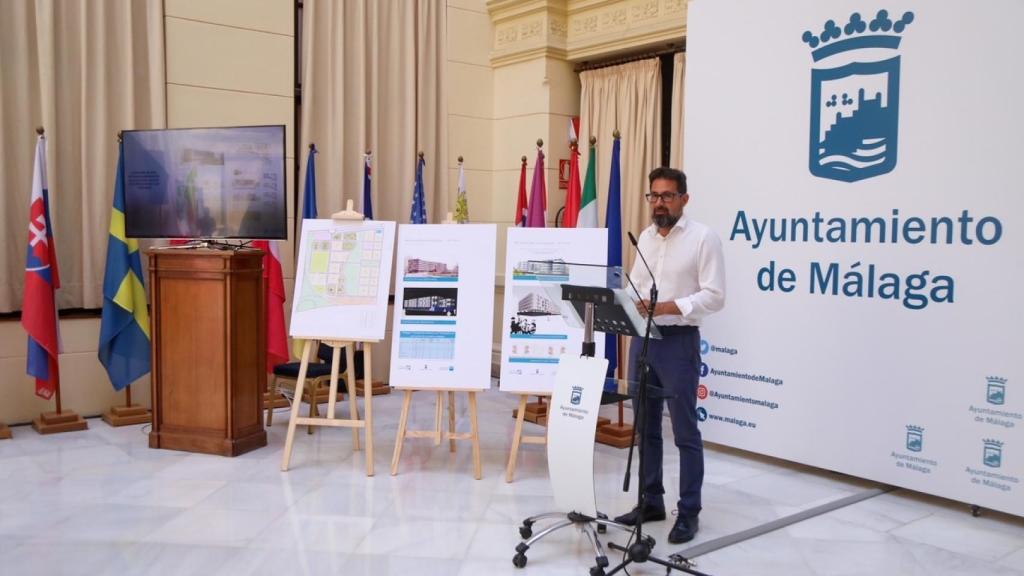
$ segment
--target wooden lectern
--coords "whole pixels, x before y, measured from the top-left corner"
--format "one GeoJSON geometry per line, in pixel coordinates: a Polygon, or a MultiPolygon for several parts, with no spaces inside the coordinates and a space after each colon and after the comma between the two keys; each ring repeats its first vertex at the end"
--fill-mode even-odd
{"type": "Polygon", "coordinates": [[[262,393],[266,384],[265,294],[262,273],[262,251],[253,249],[223,250],[203,248],[191,249],[148,249],[152,310],[152,388],[153,422],[149,440],[150,447],[235,456],[266,445],[267,437],[262,418],[262,393]]]}

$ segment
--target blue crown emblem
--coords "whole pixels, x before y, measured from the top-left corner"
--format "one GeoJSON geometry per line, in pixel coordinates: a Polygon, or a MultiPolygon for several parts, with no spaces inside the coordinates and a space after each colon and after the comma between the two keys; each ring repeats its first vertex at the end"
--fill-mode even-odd
{"type": "Polygon", "coordinates": [[[1007,382],[1006,378],[990,376],[987,379],[986,401],[991,404],[996,405],[1003,405],[1005,402],[1005,386],[1007,382]]]}
{"type": "Polygon", "coordinates": [[[812,67],[810,140],[809,145],[809,169],[814,176],[841,181],[853,182],[887,173],[895,169],[897,154],[900,55],[879,59],[877,50],[869,51],[875,58],[864,61],[856,60],[866,49],[898,49],[904,31],[914,20],[914,12],[905,12],[900,19],[893,21],[886,10],[879,10],[874,19],[866,23],[858,11],[851,14],[847,23],[841,27],[833,20],[826,21],[821,32],[803,31],[802,39],[812,50],[812,59],[816,63],[828,60],[829,67],[812,67]]]}
{"type": "Polygon", "coordinates": [[[573,405],[580,405],[582,398],[583,388],[577,385],[573,385],[571,391],[570,403],[573,405]]]}
{"type": "Polygon", "coordinates": [[[983,439],[984,448],[983,459],[983,465],[990,467],[997,468],[1001,466],[1002,450],[1003,442],[998,440],[990,439],[983,439]]]}
{"type": "Polygon", "coordinates": [[[924,428],[919,426],[911,425],[906,426],[907,431],[906,440],[906,448],[911,451],[916,452],[922,451],[923,445],[923,434],[924,428]]]}

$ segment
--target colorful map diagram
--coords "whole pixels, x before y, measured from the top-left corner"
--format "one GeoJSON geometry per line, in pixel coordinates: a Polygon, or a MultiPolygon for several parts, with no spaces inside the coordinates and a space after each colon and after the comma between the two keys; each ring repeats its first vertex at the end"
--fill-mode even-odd
{"type": "Polygon", "coordinates": [[[336,229],[311,231],[306,254],[305,271],[299,291],[297,308],[300,312],[342,305],[378,305],[378,286],[383,248],[383,231],[378,228],[356,229],[347,228],[343,230],[336,229]]]}

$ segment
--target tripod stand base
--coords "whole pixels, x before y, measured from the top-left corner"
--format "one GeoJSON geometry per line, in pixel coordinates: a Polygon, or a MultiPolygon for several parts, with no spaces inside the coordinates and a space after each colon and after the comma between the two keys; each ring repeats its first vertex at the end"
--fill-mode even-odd
{"type": "Polygon", "coordinates": [[[626,553],[626,559],[606,574],[611,575],[623,570],[632,563],[642,563],[651,562],[666,567],[668,572],[676,570],[697,576],[709,576],[693,569],[697,564],[678,554],[671,554],[668,560],[656,557],[652,553],[656,542],[650,536],[646,536],[638,542],[633,543],[627,548],[614,543],[609,543],[609,548],[626,553]]]}

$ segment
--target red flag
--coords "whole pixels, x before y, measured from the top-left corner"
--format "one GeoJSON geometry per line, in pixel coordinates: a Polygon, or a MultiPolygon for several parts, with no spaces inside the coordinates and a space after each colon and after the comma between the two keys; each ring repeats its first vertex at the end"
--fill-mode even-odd
{"type": "Polygon", "coordinates": [[[526,226],[531,227],[546,227],[547,214],[546,211],[546,187],[544,169],[544,153],[538,146],[537,156],[531,188],[531,193],[528,216],[526,226]]]}
{"type": "Polygon", "coordinates": [[[252,242],[252,247],[260,249],[265,252],[263,260],[263,276],[266,281],[266,291],[267,355],[267,371],[272,372],[275,365],[288,362],[289,356],[287,341],[287,332],[285,324],[284,304],[286,299],[281,262],[278,250],[277,241],[257,240],[252,242]]]}
{"type": "Polygon", "coordinates": [[[46,174],[46,156],[45,137],[40,135],[37,144],[30,203],[30,216],[24,292],[21,323],[28,334],[27,373],[36,379],[36,395],[49,400],[59,387],[59,374],[58,357],[60,350],[59,324],[54,293],[60,286],[52,224],[49,207],[46,174]]]}
{"type": "Polygon", "coordinates": [[[581,186],[579,170],[579,155],[577,143],[574,141],[570,146],[570,172],[569,183],[563,217],[562,228],[572,228],[577,227],[578,216],[581,208],[581,186]]]}
{"type": "Polygon", "coordinates": [[[523,155],[521,170],[516,211],[514,220],[516,226],[526,227],[528,215],[528,206],[526,188],[526,175],[527,171],[526,164],[526,157],[523,155]]]}

